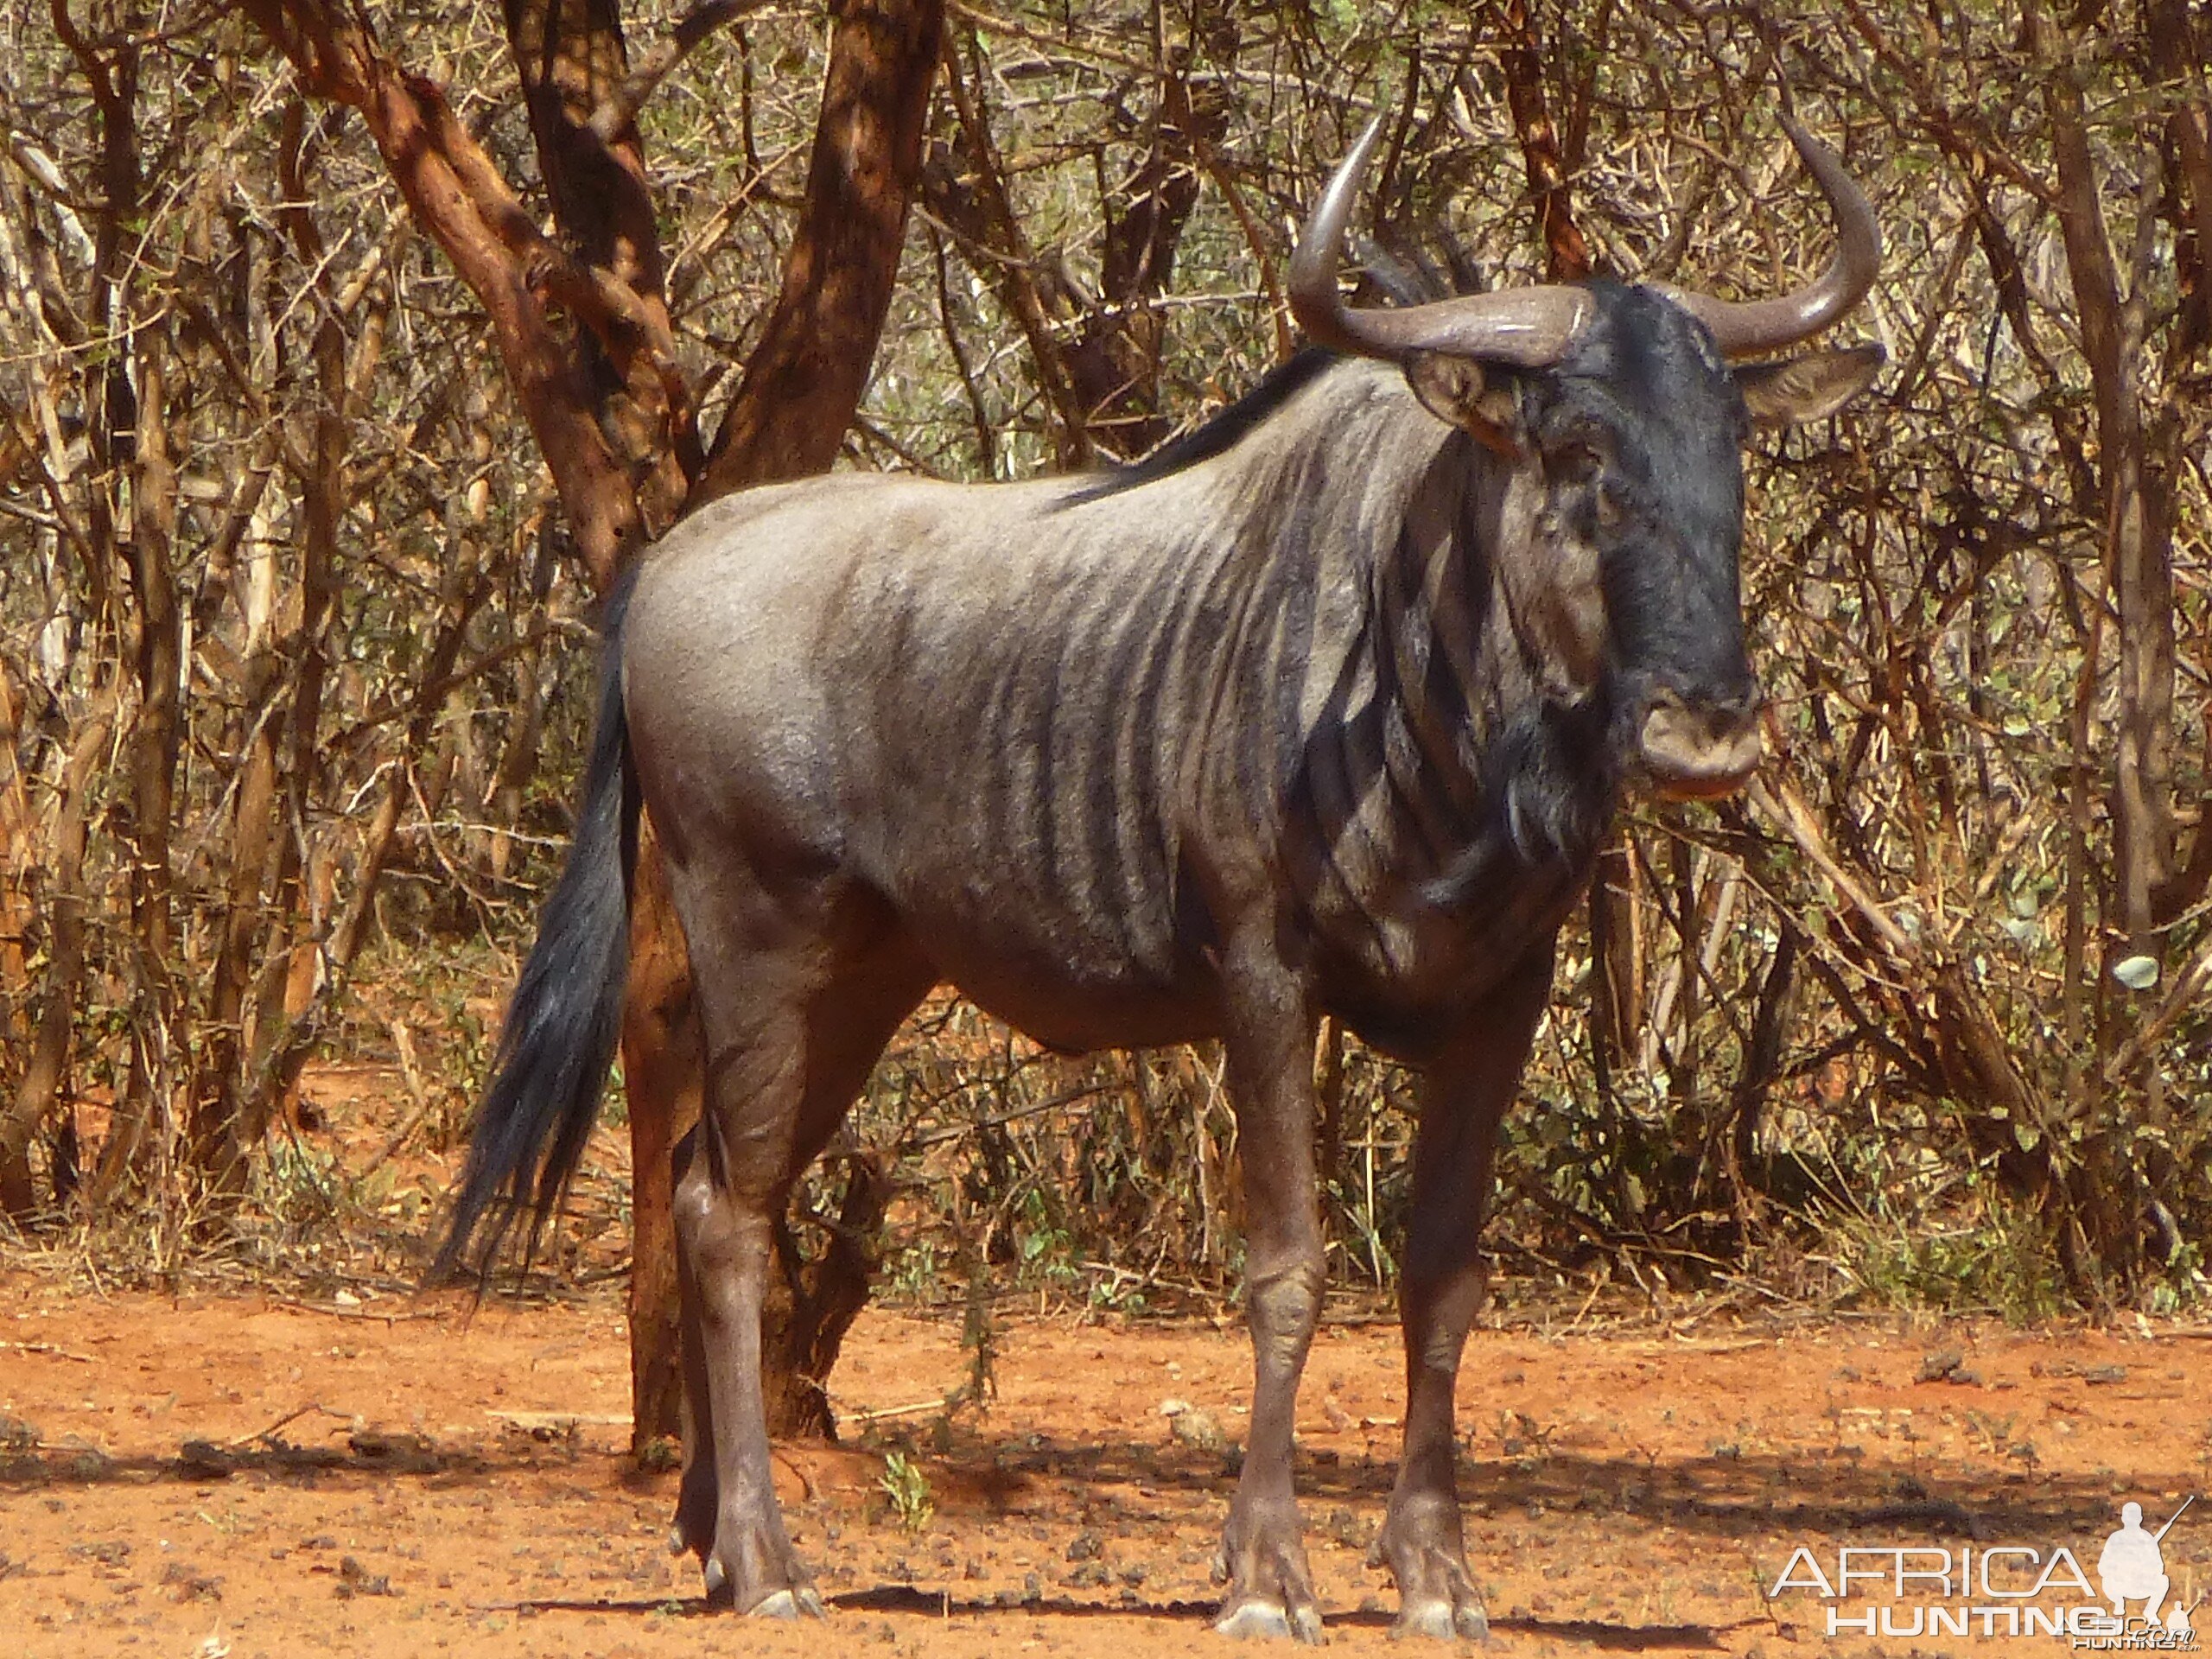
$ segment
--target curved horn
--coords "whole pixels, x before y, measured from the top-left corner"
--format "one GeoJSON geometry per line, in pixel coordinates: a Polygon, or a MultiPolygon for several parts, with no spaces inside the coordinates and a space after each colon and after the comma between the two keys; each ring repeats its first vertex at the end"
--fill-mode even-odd
{"type": "Polygon", "coordinates": [[[1552,285],[1514,289],[1395,309],[1352,311],[1337,291],[1338,255],[1345,228],[1382,125],[1378,116],[1338,168],[1302,230],[1287,271],[1292,314],[1313,341],[1344,353],[1402,361],[1418,351],[1439,352],[1528,370],[1555,365],[1592,310],[1592,301],[1580,289],[1552,285]]]}
{"type": "Polygon", "coordinates": [[[1816,280],[1787,296],[1741,303],[1667,285],[1654,285],[1705,323],[1726,356],[1740,357],[1777,351],[1804,340],[1834,322],[1863,300],[1878,275],[1882,245],[1881,232],[1871,201],[1845,171],[1837,156],[1814,139],[1790,117],[1783,115],[1782,124],[1826,199],[1837,222],[1840,246],[1826,269],[1816,280]]]}

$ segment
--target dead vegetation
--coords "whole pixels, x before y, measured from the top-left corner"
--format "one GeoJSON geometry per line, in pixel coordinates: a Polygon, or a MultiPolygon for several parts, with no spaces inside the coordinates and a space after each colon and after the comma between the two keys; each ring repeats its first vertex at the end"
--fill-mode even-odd
{"type": "MultiPolygon", "coordinates": [[[[1771,117],[1787,97],[1871,184],[1891,241],[1872,313],[1895,365],[1872,407],[1755,456],[1746,606],[1774,707],[1770,765],[1739,805],[1636,813],[1603,868],[1510,1133],[1496,1247],[1509,1292],[1572,1305],[2173,1310],[2202,1297],[2212,1185],[2208,1031],[2204,391],[2210,146],[2199,20],[2171,0],[2115,10],[1522,7],[949,9],[928,60],[903,238],[836,255],[881,275],[881,332],[841,346],[850,397],[797,415],[788,341],[847,305],[791,273],[842,231],[815,175],[822,85],[879,97],[809,10],[633,10],[627,60],[663,73],[647,99],[603,30],[545,68],[477,10],[351,14],[302,3],[161,15],[104,0],[0,22],[14,71],[0,99],[0,1189],[16,1255],[152,1283],[204,1272],[271,1274],[312,1292],[406,1283],[538,894],[564,841],[594,587],[684,499],[779,471],[836,463],[995,478],[1136,454],[1243,389],[1284,349],[1283,226],[1370,113],[1389,118],[1369,267],[1400,292],[1595,270],[1763,292],[1819,255],[1771,117]],[[319,1061],[390,1067],[375,1145],[334,1145],[302,1080],[319,1061]],[[394,160],[391,121],[414,122],[467,191],[443,207],[394,160]],[[811,434],[806,454],[766,455],[764,409],[811,434]]],[[[943,1004],[910,1027],[806,1198],[794,1249],[816,1263],[842,1224],[900,1298],[966,1306],[1002,1294],[1107,1312],[1217,1306],[1240,1268],[1230,1129],[1205,1052],[1069,1062],[943,1004]]],[[[1333,1033],[1322,1052],[1332,1267],[1358,1295],[1390,1289],[1408,1127],[1392,1071],[1333,1033]]],[[[557,1272],[617,1272],[632,1221],[625,1155],[604,1137],[557,1272]]],[[[652,1169],[683,1090],[632,1056],[628,1085],[652,1169]]],[[[886,29],[931,22],[934,7],[849,10],[886,29]]]]}

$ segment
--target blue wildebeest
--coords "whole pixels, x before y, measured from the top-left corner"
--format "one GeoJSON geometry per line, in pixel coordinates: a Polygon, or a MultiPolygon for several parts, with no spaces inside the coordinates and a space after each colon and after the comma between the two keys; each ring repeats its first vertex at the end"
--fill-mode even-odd
{"type": "Polygon", "coordinates": [[[1838,225],[1840,251],[1821,276],[1788,297],[1751,302],[1605,282],[1515,289],[1394,309],[1349,308],[1338,292],[1337,253],[1375,132],[1348,156],[1306,226],[1289,271],[1294,312],[1314,343],[1210,426],[1123,473],[986,486],[847,474],[752,491],[708,505],[665,537],[607,606],[604,687],[575,842],[511,1009],[444,1253],[455,1262],[484,1217],[544,1221],[576,1165],[617,1041],[637,812],[651,810],[688,947],[707,1051],[705,1117],[676,1191],[692,1420],[676,1526],[714,1595],[759,1613],[820,1612],[774,1500],[759,1368],[760,1309],[775,1219],[904,1017],[939,982],[1060,1051],[1221,1039],[1243,1169],[1255,1385],[1245,1459],[1224,1529],[1224,1631],[1319,1636],[1291,1472],[1294,1399],[1324,1290],[1312,1075],[1318,1019],[1329,1014],[1423,1075],[1402,1287],[1407,1383],[1402,1460],[1376,1551],[1397,1581],[1402,1629],[1446,1637],[1484,1628],[1465,1557],[1454,1475],[1453,1381],[1480,1293],[1478,1249],[1497,1132],[1547,1001],[1555,940],[1624,787],[1710,797],[1738,786],[1758,760],[1761,696],[1745,657],[1738,576],[1746,423],[1825,415],[1872,379],[1878,347],[1727,367],[1801,341],[1856,306],[1873,281],[1880,239],[1871,207],[1833,155],[1789,129],[1838,225]]]}

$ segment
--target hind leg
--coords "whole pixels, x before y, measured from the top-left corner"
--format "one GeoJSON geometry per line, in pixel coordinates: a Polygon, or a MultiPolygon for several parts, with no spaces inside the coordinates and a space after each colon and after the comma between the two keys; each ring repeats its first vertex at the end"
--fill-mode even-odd
{"type": "Polygon", "coordinates": [[[709,1595],[742,1610],[789,1617],[822,1608],[789,1543],[773,1488],[761,1378],[761,1308],[773,1262],[772,1233],[796,1179],[841,1122],[887,1039],[934,978],[909,944],[861,918],[838,916],[810,937],[768,949],[736,930],[696,931],[686,915],[708,1052],[706,1109],[673,1196],[686,1329],[687,1462],[677,1519],[678,1541],[701,1555],[709,1595]]]}
{"type": "MultiPolygon", "coordinates": [[[[682,1419],[683,1464],[677,1510],[670,1538],[671,1554],[691,1553],[703,1563],[713,1548],[718,1489],[715,1472],[717,1452],[713,1433],[697,1291],[690,1268],[690,1252],[679,1235],[675,1252],[679,1300],[679,1323],[683,1382],[682,1419]]],[[[683,1193],[697,1155],[699,1128],[696,1124],[671,1149],[671,1200],[683,1193]]]]}

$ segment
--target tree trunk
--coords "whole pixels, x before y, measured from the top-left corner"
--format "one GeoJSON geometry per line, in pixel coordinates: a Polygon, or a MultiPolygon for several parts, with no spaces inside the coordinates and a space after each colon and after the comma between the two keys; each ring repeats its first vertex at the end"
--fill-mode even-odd
{"type": "MultiPolygon", "coordinates": [[[[1084,292],[1071,273],[1071,262],[1031,247],[1012,207],[982,92],[985,77],[964,78],[957,49],[946,57],[959,140],[940,146],[924,184],[937,217],[966,245],[1024,334],[1053,417],[1056,461],[1065,469],[1088,465],[1096,449],[1126,459],[1149,450],[1166,436],[1170,424],[1158,412],[1158,388],[1166,333],[1164,315],[1152,304],[1168,287],[1182,238],[1199,195],[1200,157],[1211,155],[1225,136],[1231,103],[1225,79],[1191,77],[1190,48],[1179,46],[1158,59],[1161,89],[1145,154],[1106,199],[1107,220],[1097,250],[1098,293],[1084,292]]],[[[1217,61],[1233,60],[1240,32],[1233,17],[1202,25],[1205,49],[1217,61]]]]}
{"type": "MultiPolygon", "coordinates": [[[[2096,474],[2104,512],[2104,573],[2118,623],[2119,715],[2110,799],[2119,931],[2115,955],[2161,957],[2157,901],[2176,876],[2171,721],[2175,671],[2172,478],[2179,456],[2154,452],[2146,432],[2140,371],[2152,215],[2145,212],[2131,283],[2124,287],[2110,240],[2075,65],[2076,41],[2048,19],[2033,14],[2058,188],[2055,201],[2097,414],[2096,474]]],[[[2132,1290],[2142,1267],[2142,1218],[2147,1201],[2128,1104],[2115,1116],[2101,1113],[2088,1126],[2074,1182],[2078,1208],[2099,1263],[2132,1290]]],[[[2145,1121],[2162,1125],[2168,1113],[2162,1069],[2146,1058],[2135,1074],[2145,1121]]],[[[2178,424],[2164,423],[2163,431],[2177,448],[2178,424]]]]}
{"type": "MultiPolygon", "coordinates": [[[[941,5],[892,3],[838,8],[804,213],[787,257],[779,300],[702,469],[687,399],[662,378],[672,365],[637,352],[626,368],[588,332],[578,342],[599,427],[613,435],[638,500],[637,529],[647,537],[666,527],[680,497],[686,510],[747,486],[828,470],[859,404],[893,292],[941,29],[941,5]]],[[[623,1039],[624,1072],[632,1130],[634,1236],[631,1288],[633,1451],[679,1432],[682,1373],[671,1202],[672,1149],[697,1118],[703,1091],[702,1046],[683,944],[649,826],[640,848],[623,1039]]],[[[597,132],[628,71],[619,20],[611,0],[507,0],[506,22],[556,220],[584,262],[621,280],[665,331],[662,264],[635,124],[622,118],[611,142],[597,132]]],[[[770,1417],[778,1433],[829,1432],[822,1381],[866,1294],[864,1274],[855,1294],[772,1297],[763,1347],[769,1399],[791,1403],[770,1417]]],[[[626,545],[600,574],[603,582],[637,550],[626,545]]],[[[786,1259],[780,1285],[795,1283],[796,1264],[786,1259]]],[[[817,1267],[847,1261],[833,1249],[817,1267]]]]}
{"type": "MultiPolygon", "coordinates": [[[[741,487],[829,468],[864,389],[893,286],[942,33],[942,0],[840,0],[803,215],[791,243],[779,299],[709,458],[699,454],[693,407],[670,334],[649,181],[633,120],[636,101],[702,33],[742,6],[701,7],[641,79],[629,71],[615,0],[507,0],[503,13],[560,236],[547,237],[435,85],[391,62],[361,15],[318,0],[250,0],[246,10],[313,92],[359,110],[418,225],[435,239],[487,312],[504,366],[549,465],[579,552],[600,589],[680,512],[741,487]]],[[[638,1243],[632,1294],[635,1443],[679,1429],[668,1178],[671,1148],[697,1109],[702,1061],[682,943],[648,849],[639,880],[623,1052],[636,1159],[638,1243]]],[[[823,1376],[866,1292],[825,1292],[772,1312],[766,1363],[772,1397],[792,1396],[791,1375],[823,1376]]]]}
{"type": "MultiPolygon", "coordinates": [[[[1167,435],[1170,423],[1159,412],[1159,384],[1166,334],[1166,315],[1152,303],[1168,288],[1181,238],[1199,196],[1198,155],[1217,148],[1226,132],[1230,107],[1230,83],[1223,78],[1191,81],[1188,48],[1179,48],[1161,67],[1162,89],[1147,152],[1110,199],[1100,257],[1100,302],[1086,306],[1067,364],[1092,437],[1112,454],[1128,459],[1151,449],[1167,435]]],[[[1239,39],[1233,15],[1205,24],[1204,45],[1216,61],[1233,61],[1239,39]]]]}
{"type": "MultiPolygon", "coordinates": [[[[557,226],[584,266],[607,273],[634,295],[643,317],[664,335],[668,330],[664,271],[640,139],[632,120],[623,120],[609,139],[594,129],[594,116],[615,100],[629,66],[615,0],[505,0],[504,10],[510,46],[529,107],[537,151],[557,226]]],[[[642,541],[664,532],[681,510],[699,459],[689,395],[672,364],[651,349],[613,353],[597,334],[586,328],[573,335],[573,348],[594,417],[637,505],[636,530],[642,541]]],[[[613,571],[594,569],[602,588],[613,571]]]]}
{"type": "MultiPolygon", "coordinates": [[[[2145,67],[2151,80],[2171,74],[2177,83],[2163,137],[2167,186],[2163,213],[2173,229],[2175,265],[2182,302],[2168,347],[2166,367],[2169,385],[2199,367],[2202,353],[2212,342],[2212,99],[2206,92],[2204,32],[2185,0],[2154,0],[2145,9],[2145,67]]],[[[2163,930],[2199,903],[2212,887],[2212,789],[2200,785],[2196,826],[2184,867],[2152,895],[2154,925],[2163,930]]],[[[2155,469],[2169,491],[2183,468],[2184,456],[2201,434],[2170,400],[2153,422],[2150,447],[2155,469]]]]}
{"type": "MultiPolygon", "coordinates": [[[[1550,112],[1542,75],[1544,51],[1524,0],[1499,0],[1485,8],[1484,20],[1506,80],[1509,108],[1523,157],[1537,232],[1546,249],[1548,282],[1579,281],[1591,274],[1592,263],[1587,244],[1574,219],[1568,177],[1580,165],[1580,143],[1572,143],[1565,152],[1550,112]]],[[[1586,119],[1588,87],[1586,82],[1581,118],[1586,119]]],[[[1601,11],[1598,24],[1602,34],[1606,21],[1601,11]]]]}
{"type": "MultiPolygon", "coordinates": [[[[829,469],[859,404],[893,295],[942,36],[942,0],[849,0],[836,8],[830,61],[810,170],[806,207],[786,257],[779,296],[692,495],[693,506],[737,489],[829,469]]],[[[630,1093],[639,1241],[633,1255],[632,1376],[660,1390],[634,1402],[633,1447],[681,1427],[664,1413],[665,1378],[680,1374],[678,1351],[665,1338],[676,1327],[675,1276],[669,1261],[647,1262],[645,1240],[673,1241],[664,1179],[668,1155],[703,1096],[702,1040],[691,1004],[688,964],[671,917],[656,909],[651,918],[677,944],[633,957],[629,998],[641,1011],[637,1027],[625,1021],[625,1076],[639,1065],[674,1093],[644,1102],[630,1093]],[[632,1031],[652,1030],[668,1051],[650,1061],[632,1041],[632,1031]],[[657,1174],[650,1187],[643,1175],[649,1158],[657,1174]]],[[[849,1247],[853,1230],[880,1223],[881,1195],[853,1207],[873,1189],[856,1170],[837,1232],[820,1258],[801,1268],[786,1229],[777,1231],[778,1265],[763,1313],[762,1367],[771,1433],[785,1437],[834,1435],[823,1385],[847,1331],[866,1302],[869,1253],[849,1247]]]]}
{"type": "Polygon", "coordinates": [[[113,725],[113,693],[110,690],[77,733],[57,780],[58,820],[53,840],[53,863],[47,874],[48,958],[44,992],[28,1061],[4,1122],[0,1122],[0,1209],[19,1224],[37,1209],[28,1151],[58,1097],[67,1065],[85,967],[86,894],[82,876],[93,778],[105,761],[113,725]]]}
{"type": "Polygon", "coordinates": [[[2111,246],[2087,130],[2082,93],[2071,65],[2073,42],[2046,21],[2039,26],[2045,60],[2044,86],[2057,179],[2056,207],[2098,416],[2097,471],[2106,518],[2106,574],[2119,619],[2120,711],[2112,801],[2122,926],[2129,954],[2155,954],[2161,945],[2154,929],[2152,894],[2173,875],[2171,737],[2174,653],[2171,484],[2147,453],[2138,363],[2144,321],[2138,300],[2124,292],[2111,246]]]}
{"type": "Polygon", "coordinates": [[[677,923],[651,820],[643,825],[632,893],[630,969],[621,1040],[632,1162],[632,1256],[628,1293],[632,1386],[632,1452],[642,1454],[655,1440],[681,1437],[683,1377],[672,1206],[675,1148],[698,1121],[703,1086],[700,1032],[693,1004],[685,944],[677,923]]]}
{"type": "Polygon", "coordinates": [[[835,7],[830,61],[810,166],[805,207],[785,258],[779,297],[693,492],[692,507],[750,486],[824,472],[833,464],[865,386],[894,287],[942,35],[942,0],[843,0],[835,7]]]}

